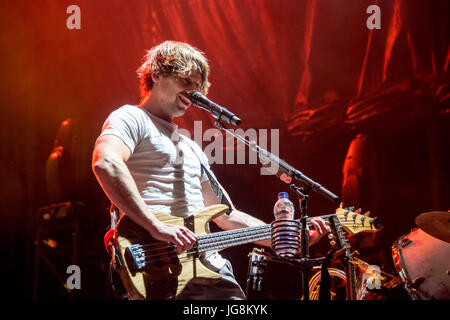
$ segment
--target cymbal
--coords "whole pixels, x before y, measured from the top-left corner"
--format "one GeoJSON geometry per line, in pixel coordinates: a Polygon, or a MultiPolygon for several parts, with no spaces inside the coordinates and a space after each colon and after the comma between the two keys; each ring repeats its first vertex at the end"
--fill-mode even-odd
{"type": "Polygon", "coordinates": [[[427,233],[436,238],[446,242],[450,243],[450,212],[440,211],[433,211],[431,212],[423,213],[419,215],[415,218],[415,222],[417,226],[427,233]]]}

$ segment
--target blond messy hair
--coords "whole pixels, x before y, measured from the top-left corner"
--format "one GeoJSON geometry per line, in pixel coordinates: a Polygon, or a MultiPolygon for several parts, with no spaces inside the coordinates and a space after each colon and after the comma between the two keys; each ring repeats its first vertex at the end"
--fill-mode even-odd
{"type": "Polygon", "coordinates": [[[206,94],[210,86],[208,79],[209,73],[209,66],[204,53],[188,44],[175,41],[166,41],[147,51],[142,64],[137,71],[140,82],[141,96],[143,97],[150,91],[153,86],[152,74],[158,76],[162,75],[166,76],[174,74],[177,75],[189,75],[194,71],[200,72],[201,76],[201,90],[206,94]]]}

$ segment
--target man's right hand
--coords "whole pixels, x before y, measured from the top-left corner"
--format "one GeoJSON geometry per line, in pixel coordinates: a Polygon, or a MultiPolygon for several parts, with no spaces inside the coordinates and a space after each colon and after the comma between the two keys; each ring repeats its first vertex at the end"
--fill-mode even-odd
{"type": "Polygon", "coordinates": [[[164,222],[158,222],[150,232],[153,238],[157,240],[164,241],[172,243],[176,246],[175,250],[178,254],[184,251],[191,249],[197,240],[198,236],[186,227],[182,226],[178,226],[162,223],[164,222]]]}

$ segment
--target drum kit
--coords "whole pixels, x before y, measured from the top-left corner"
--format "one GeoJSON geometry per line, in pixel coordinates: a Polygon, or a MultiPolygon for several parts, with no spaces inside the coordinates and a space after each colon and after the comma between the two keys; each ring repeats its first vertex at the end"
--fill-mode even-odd
{"type": "Polygon", "coordinates": [[[415,222],[419,228],[414,229],[408,234],[398,239],[392,247],[392,253],[395,267],[403,283],[405,288],[413,300],[427,300],[431,299],[446,300],[450,299],[450,212],[438,211],[432,211],[420,215],[416,217],[415,222]]]}
{"type": "MultiPolygon", "coordinates": [[[[397,239],[391,248],[393,262],[396,274],[390,274],[353,256],[351,260],[358,271],[355,281],[347,281],[350,275],[347,270],[335,265],[326,268],[316,267],[312,268],[309,280],[309,300],[319,300],[319,293],[323,279],[322,273],[325,269],[331,285],[330,294],[331,300],[348,299],[348,286],[355,286],[355,300],[389,300],[392,296],[388,292],[395,288],[403,290],[401,299],[416,300],[450,300],[450,211],[433,211],[420,214],[415,219],[416,228],[397,239]]],[[[293,300],[304,299],[302,293],[301,278],[289,262],[261,249],[254,248],[249,257],[246,293],[249,300],[272,299],[282,299],[293,300]]]]}

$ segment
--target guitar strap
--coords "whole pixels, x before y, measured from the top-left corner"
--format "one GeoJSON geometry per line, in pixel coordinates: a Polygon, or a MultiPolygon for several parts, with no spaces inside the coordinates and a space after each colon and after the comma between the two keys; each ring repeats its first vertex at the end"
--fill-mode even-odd
{"type": "MultiPolygon", "coordinates": [[[[185,143],[189,146],[193,153],[197,158],[200,164],[202,169],[206,174],[207,175],[213,190],[221,204],[226,204],[229,208],[229,210],[225,214],[229,215],[233,208],[232,202],[224,191],[214,174],[208,167],[204,165],[202,161],[198,155],[189,143],[185,141],[185,143]]],[[[180,134],[179,136],[180,138],[184,140],[184,139],[180,134]]]]}
{"type": "Polygon", "coordinates": [[[201,166],[205,173],[206,173],[211,184],[211,186],[217,197],[221,203],[227,205],[230,209],[225,213],[229,215],[232,209],[233,208],[230,200],[226,194],[224,194],[222,187],[218,182],[217,180],[210,170],[205,166],[201,162],[201,166]]]}
{"type": "Polygon", "coordinates": [[[129,297],[127,292],[123,285],[121,280],[119,274],[120,269],[124,264],[117,252],[116,244],[114,242],[114,235],[119,215],[118,209],[115,205],[111,203],[110,210],[111,224],[109,229],[105,235],[104,239],[104,243],[107,253],[111,256],[110,264],[108,269],[109,283],[111,287],[113,294],[119,299],[128,299],[129,297]]]}

